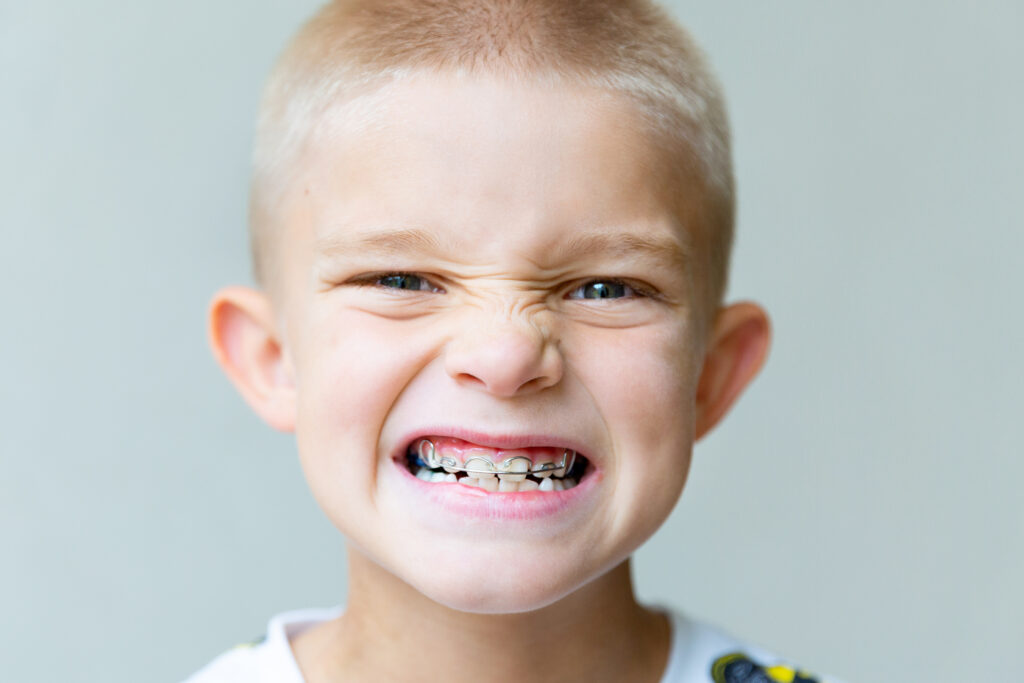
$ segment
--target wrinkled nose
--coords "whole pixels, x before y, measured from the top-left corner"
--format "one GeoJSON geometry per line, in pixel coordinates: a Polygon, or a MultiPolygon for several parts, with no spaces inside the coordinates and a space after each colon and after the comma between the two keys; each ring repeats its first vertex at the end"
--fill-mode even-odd
{"type": "Polygon", "coordinates": [[[500,397],[511,397],[533,393],[557,384],[562,378],[563,360],[557,344],[542,328],[524,320],[503,320],[483,328],[467,330],[450,341],[445,354],[445,368],[448,375],[461,384],[482,390],[500,397]]]}

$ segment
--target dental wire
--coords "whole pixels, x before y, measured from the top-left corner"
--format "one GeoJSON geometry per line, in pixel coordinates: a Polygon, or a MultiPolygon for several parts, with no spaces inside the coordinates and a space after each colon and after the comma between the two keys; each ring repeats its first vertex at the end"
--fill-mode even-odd
{"type": "Polygon", "coordinates": [[[490,469],[478,469],[460,465],[456,459],[449,456],[438,456],[435,445],[428,439],[422,439],[417,449],[419,459],[425,462],[426,466],[434,469],[441,468],[461,471],[470,474],[483,474],[487,475],[504,474],[520,475],[524,477],[528,475],[536,475],[547,472],[563,471],[562,477],[567,476],[575,463],[576,452],[570,449],[564,449],[560,463],[543,463],[535,469],[532,459],[525,456],[514,456],[506,459],[496,468],[494,463],[478,456],[471,457],[466,460],[466,464],[473,462],[482,462],[490,469]],[[528,470],[520,472],[511,470],[511,464],[516,461],[525,461],[528,465],[528,470]],[[428,452],[424,447],[430,447],[428,452]]]}

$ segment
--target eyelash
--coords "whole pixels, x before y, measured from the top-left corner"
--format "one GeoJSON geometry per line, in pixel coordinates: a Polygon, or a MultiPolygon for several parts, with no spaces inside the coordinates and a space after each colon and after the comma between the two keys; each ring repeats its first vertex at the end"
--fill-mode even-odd
{"type": "MultiPolygon", "coordinates": [[[[658,294],[650,288],[634,281],[611,277],[609,278],[593,278],[574,285],[569,291],[566,296],[579,292],[585,288],[596,284],[609,285],[617,285],[626,288],[630,292],[621,297],[589,297],[590,300],[619,299],[656,298],[658,294]]],[[[588,297],[579,297],[579,299],[588,299],[588,297]]]]}
{"type": "Polygon", "coordinates": [[[386,290],[403,291],[410,291],[434,293],[444,293],[444,288],[434,283],[433,280],[415,272],[399,271],[388,272],[372,273],[352,279],[351,283],[358,286],[373,287],[386,290]],[[428,290],[420,289],[406,289],[399,287],[390,287],[381,283],[385,278],[400,278],[398,277],[417,278],[421,280],[433,288],[428,290]]]}
{"type": "MultiPolygon", "coordinates": [[[[444,288],[434,283],[432,279],[416,272],[400,271],[372,273],[352,279],[350,282],[355,285],[395,291],[407,291],[437,293],[444,293],[444,288]],[[399,277],[418,278],[433,288],[431,289],[409,289],[387,286],[381,283],[386,278],[397,278],[399,277]]],[[[575,283],[567,290],[566,298],[588,286],[596,284],[608,284],[617,285],[627,288],[631,293],[621,297],[607,297],[611,299],[658,298],[658,293],[648,286],[629,280],[612,277],[603,278],[599,277],[575,283]]],[[[589,300],[603,300],[603,297],[591,297],[589,300]]],[[[585,296],[577,300],[587,300],[585,296]]]]}

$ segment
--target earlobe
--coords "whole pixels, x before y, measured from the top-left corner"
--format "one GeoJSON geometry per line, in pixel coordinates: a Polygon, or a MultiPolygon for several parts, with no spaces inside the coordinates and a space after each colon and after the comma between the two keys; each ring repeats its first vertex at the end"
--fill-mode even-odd
{"type": "Polygon", "coordinates": [[[209,309],[209,338],[215,358],[246,401],[270,426],[282,431],[293,431],[295,422],[295,394],[291,368],[283,347],[269,298],[260,291],[244,287],[231,287],[219,291],[212,300],[209,309]]]}
{"type": "Polygon", "coordinates": [[[770,323],[764,309],[751,302],[740,302],[721,309],[715,318],[711,339],[697,389],[696,439],[700,439],[717,424],[760,370],[767,356],[771,335],[770,323]]]}

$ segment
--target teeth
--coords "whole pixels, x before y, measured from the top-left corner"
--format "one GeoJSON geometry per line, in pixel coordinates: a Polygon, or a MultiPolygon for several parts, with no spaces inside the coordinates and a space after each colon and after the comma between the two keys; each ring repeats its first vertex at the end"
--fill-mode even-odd
{"type": "Polygon", "coordinates": [[[483,451],[483,455],[479,454],[480,450],[472,449],[466,458],[465,463],[465,468],[473,471],[470,476],[482,479],[495,477],[495,472],[494,466],[488,455],[488,451],[483,451]],[[477,450],[477,454],[474,454],[474,450],[477,450]]]}
{"type": "Polygon", "coordinates": [[[530,468],[530,462],[527,458],[520,456],[514,456],[506,460],[508,473],[499,473],[499,479],[515,482],[520,482],[526,479],[526,474],[530,468]]]}
{"type": "Polygon", "coordinates": [[[555,470],[555,476],[560,477],[565,477],[569,470],[571,470],[576,460],[576,452],[567,449],[564,453],[560,463],[562,466],[555,470]]]}
{"type": "Polygon", "coordinates": [[[432,465],[437,463],[431,461],[436,458],[436,454],[434,451],[433,445],[429,440],[423,439],[418,443],[417,450],[420,459],[424,462],[432,465]]]}
{"type": "Polygon", "coordinates": [[[493,492],[563,491],[575,487],[578,483],[567,474],[576,458],[576,452],[566,450],[562,458],[554,462],[548,457],[541,456],[536,463],[529,457],[529,451],[516,450],[506,451],[504,460],[499,464],[492,462],[493,449],[471,448],[465,451],[465,462],[450,454],[442,455],[436,452],[430,440],[422,439],[417,446],[418,458],[428,466],[412,467],[418,479],[433,483],[459,483],[493,492]],[[460,472],[464,474],[461,478],[457,476],[460,472]]]}

